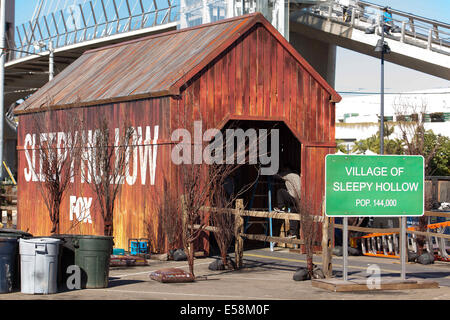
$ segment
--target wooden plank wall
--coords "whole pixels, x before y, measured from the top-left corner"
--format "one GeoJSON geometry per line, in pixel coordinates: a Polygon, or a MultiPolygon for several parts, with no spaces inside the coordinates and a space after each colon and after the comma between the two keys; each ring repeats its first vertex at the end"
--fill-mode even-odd
{"type": "MultiPolygon", "coordinates": [[[[128,238],[148,238],[146,222],[157,222],[154,204],[155,200],[154,189],[163,190],[163,177],[171,175],[171,145],[169,141],[171,131],[169,117],[169,98],[161,98],[83,108],[72,109],[86,121],[85,129],[92,130],[96,129],[97,120],[102,114],[111,122],[111,133],[114,137],[114,129],[123,126],[124,121],[128,121],[134,128],[141,127],[143,138],[141,143],[137,147],[145,147],[145,127],[150,125],[152,140],[154,133],[154,125],[159,127],[155,185],[150,185],[149,162],[146,169],[145,184],[142,183],[140,152],[137,152],[137,179],[133,185],[124,184],[116,205],[117,210],[114,219],[114,234],[116,246],[122,248],[128,248],[128,238]]],[[[24,175],[24,169],[28,167],[25,155],[24,144],[25,135],[33,132],[33,114],[21,115],[18,133],[18,151],[19,157],[18,186],[18,229],[27,230],[35,236],[44,236],[49,235],[51,224],[48,213],[42,198],[39,182],[26,181],[24,175]]],[[[60,233],[90,234],[103,235],[103,225],[95,193],[86,183],[81,184],[81,176],[77,176],[74,183],[70,185],[61,206],[61,222],[60,233]],[[75,223],[69,219],[70,206],[69,199],[71,195],[79,197],[88,197],[93,198],[91,213],[93,223],[75,223]]],[[[48,113],[52,119],[51,132],[64,131],[65,124],[72,119],[67,117],[67,112],[62,109],[48,113]]],[[[134,172],[134,154],[130,159],[130,173],[134,172]]],[[[36,162],[39,158],[38,151],[36,151],[36,162]]],[[[157,223],[152,227],[157,231],[157,223]]],[[[38,161],[35,169],[39,167],[38,161]]]]}

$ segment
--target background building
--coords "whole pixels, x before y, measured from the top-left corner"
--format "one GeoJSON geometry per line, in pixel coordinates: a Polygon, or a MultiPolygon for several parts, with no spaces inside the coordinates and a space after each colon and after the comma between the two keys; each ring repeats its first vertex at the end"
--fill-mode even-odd
{"type": "MultiPolygon", "coordinates": [[[[385,121],[390,122],[395,122],[400,120],[409,121],[417,117],[422,117],[421,114],[424,110],[423,120],[424,118],[426,130],[432,130],[435,134],[439,134],[450,137],[450,87],[446,88],[433,89],[391,94],[385,94],[385,121]]],[[[352,146],[354,141],[368,138],[374,135],[379,131],[380,109],[380,94],[375,94],[350,96],[352,95],[343,95],[343,100],[336,106],[336,140],[343,140],[346,145],[352,146]]],[[[401,138],[399,129],[395,127],[394,132],[390,138],[401,138]]]]}

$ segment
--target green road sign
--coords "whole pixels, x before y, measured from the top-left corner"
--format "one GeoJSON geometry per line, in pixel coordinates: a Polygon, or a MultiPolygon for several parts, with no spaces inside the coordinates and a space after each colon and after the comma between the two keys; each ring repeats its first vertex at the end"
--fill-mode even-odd
{"type": "Polygon", "coordinates": [[[337,217],[356,216],[422,216],[424,212],[424,160],[422,156],[364,155],[330,155],[326,155],[325,176],[325,189],[326,198],[325,211],[327,216],[337,217]]]}

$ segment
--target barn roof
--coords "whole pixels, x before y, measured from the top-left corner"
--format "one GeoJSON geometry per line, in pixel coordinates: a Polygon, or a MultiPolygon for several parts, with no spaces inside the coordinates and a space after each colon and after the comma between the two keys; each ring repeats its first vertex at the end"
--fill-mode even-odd
{"type": "Polygon", "coordinates": [[[259,13],[228,19],[213,23],[151,36],[88,51],[79,58],[14,110],[16,114],[37,112],[44,109],[94,105],[162,96],[178,95],[183,86],[187,82],[254,25],[259,23],[263,25],[279,42],[330,94],[332,101],[338,102],[342,99],[337,92],[316,72],[269,22],[259,13]]]}

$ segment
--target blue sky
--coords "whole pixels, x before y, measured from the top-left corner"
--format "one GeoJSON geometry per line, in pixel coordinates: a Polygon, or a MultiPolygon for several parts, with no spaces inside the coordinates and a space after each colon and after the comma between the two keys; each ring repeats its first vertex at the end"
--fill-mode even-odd
{"type": "MultiPolygon", "coordinates": [[[[380,90],[379,84],[380,64],[379,59],[374,58],[348,50],[339,47],[337,51],[336,68],[336,82],[335,86],[338,91],[356,91],[375,92],[380,90]]],[[[385,88],[386,92],[397,92],[435,88],[446,87],[450,87],[450,82],[445,80],[393,64],[386,62],[385,67],[385,88]]],[[[400,10],[443,22],[450,23],[450,0],[371,0],[370,2],[382,5],[387,5],[395,9],[400,10]]],[[[39,1],[37,0],[16,0],[16,24],[20,24],[29,20],[32,16],[35,8],[39,1]]],[[[69,4],[73,3],[73,0],[46,0],[48,4],[52,4],[60,3],[60,8],[64,8],[64,3],[69,4]]],[[[46,12],[45,5],[42,12],[46,12]]],[[[83,2],[83,0],[78,0],[77,3],[83,2]]]]}

